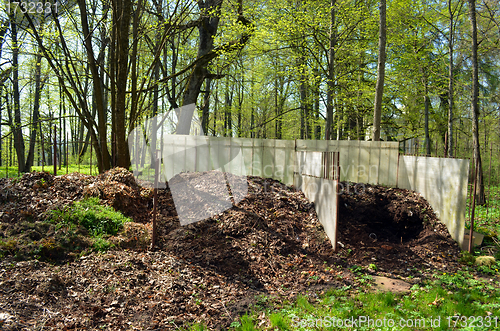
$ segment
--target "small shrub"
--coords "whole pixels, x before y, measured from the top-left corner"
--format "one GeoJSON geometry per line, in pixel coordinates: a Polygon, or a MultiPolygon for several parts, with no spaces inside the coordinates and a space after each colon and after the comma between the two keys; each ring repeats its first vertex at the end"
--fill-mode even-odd
{"type": "Polygon", "coordinates": [[[475,257],[470,253],[466,251],[463,251],[459,259],[459,262],[463,264],[469,265],[473,265],[475,262],[475,257]]]}

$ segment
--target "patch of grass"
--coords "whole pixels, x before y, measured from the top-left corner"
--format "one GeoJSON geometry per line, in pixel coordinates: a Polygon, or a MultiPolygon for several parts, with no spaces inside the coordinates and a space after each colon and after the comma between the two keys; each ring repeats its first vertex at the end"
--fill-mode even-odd
{"type": "Polygon", "coordinates": [[[100,252],[104,252],[108,250],[113,247],[115,246],[107,240],[102,236],[102,235],[95,238],[94,238],[92,246],[94,250],[100,252]]]}
{"type": "Polygon", "coordinates": [[[265,320],[262,320],[262,307],[257,305],[251,315],[245,315],[236,323],[232,325],[231,330],[243,330],[243,320],[246,324],[245,330],[335,330],[341,328],[363,330],[446,330],[462,326],[462,316],[474,316],[476,321],[474,330],[487,330],[495,328],[495,323],[500,324],[500,321],[493,319],[500,314],[500,289],[493,280],[479,277],[474,273],[478,270],[464,267],[465,269],[452,274],[444,273],[436,274],[430,279],[422,284],[413,286],[410,292],[403,294],[365,292],[366,288],[357,292],[347,288],[329,290],[319,299],[299,295],[295,301],[265,309],[265,320]],[[490,326],[487,328],[487,316],[494,317],[489,319],[490,326]],[[481,316],[483,321],[483,327],[479,327],[481,316]],[[351,322],[358,323],[351,327],[351,322]]]}
{"type": "Polygon", "coordinates": [[[53,210],[51,220],[59,226],[68,225],[79,225],[85,227],[93,237],[98,237],[102,235],[115,235],[122,227],[125,222],[132,221],[111,207],[101,205],[98,198],[94,197],[91,197],[77,202],[63,210],[53,210]]]}
{"type": "Polygon", "coordinates": [[[132,220],[114,210],[112,207],[101,205],[99,199],[95,197],[91,197],[77,202],[70,206],[63,209],[57,209],[50,212],[50,222],[55,223],[56,230],[62,229],[65,233],[70,235],[65,237],[70,238],[72,233],[76,232],[78,227],[85,228],[92,237],[92,249],[96,251],[103,252],[115,246],[105,238],[109,235],[116,235],[121,228],[122,229],[124,223],[132,220]]]}
{"type": "MultiPolygon", "coordinates": [[[[86,165],[82,164],[81,165],[75,164],[70,164],[67,169],[65,165],[57,169],[57,175],[60,175],[70,173],[77,172],[88,175],[92,174],[93,175],[98,175],[98,170],[97,166],[93,166],[91,171],[90,165],[86,165]]],[[[23,174],[19,174],[18,171],[17,166],[13,166],[9,167],[2,166],[0,169],[0,178],[17,178],[22,176],[23,174]]],[[[42,166],[33,166],[31,170],[41,172],[47,172],[53,175],[53,166],[44,166],[42,169],[42,166]]]]}
{"type": "MultiPolygon", "coordinates": [[[[500,240],[500,186],[493,186],[486,190],[487,205],[481,206],[476,204],[474,220],[475,225],[474,230],[482,233],[490,237],[495,237],[500,240]]],[[[470,228],[470,222],[469,217],[471,204],[470,197],[470,193],[468,191],[466,215],[467,220],[466,224],[467,228],[470,228]]]]}

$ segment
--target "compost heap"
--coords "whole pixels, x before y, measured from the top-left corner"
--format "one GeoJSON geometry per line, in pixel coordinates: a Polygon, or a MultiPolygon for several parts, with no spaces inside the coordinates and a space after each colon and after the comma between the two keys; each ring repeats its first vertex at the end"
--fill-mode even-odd
{"type": "MultiPolygon", "coordinates": [[[[226,327],[254,304],[265,305],[267,300],[290,300],[300,293],[314,295],[332,287],[358,284],[350,270],[355,266],[364,268],[375,263],[380,273],[414,276],[436,269],[451,271],[457,267],[458,246],[449,236],[445,227],[439,223],[427,202],[418,194],[405,190],[366,185],[362,190],[340,192],[339,250],[335,253],[317,218],[314,207],[300,191],[270,179],[225,175],[232,181],[248,181],[248,195],[233,208],[205,220],[181,227],[169,189],[158,190],[158,245],[155,251],[146,250],[151,231],[152,189],[144,182],[137,184],[132,175],[124,169],[117,168],[97,177],[73,174],[54,177],[45,173],[28,173],[18,180],[0,179],[0,249],[4,257],[0,266],[0,310],[4,329],[34,328],[71,329],[97,329],[105,325],[111,329],[174,329],[202,320],[210,329],[226,327]],[[86,246],[85,231],[74,233],[69,243],[63,229],[57,229],[46,221],[48,210],[57,210],[85,196],[98,196],[104,204],[112,206],[134,219],[116,236],[109,239],[117,246],[104,254],[93,253],[81,256],[78,250],[90,249],[86,246]],[[32,260],[32,250],[44,246],[36,251],[40,260],[32,260]]],[[[221,176],[215,171],[200,176],[194,172],[177,175],[201,190],[215,190],[202,182],[211,176],[221,176]]]]}

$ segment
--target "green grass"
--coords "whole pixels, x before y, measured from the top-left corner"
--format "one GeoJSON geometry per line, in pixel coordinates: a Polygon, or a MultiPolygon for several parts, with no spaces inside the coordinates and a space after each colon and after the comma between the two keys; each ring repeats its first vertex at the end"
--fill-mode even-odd
{"type": "Polygon", "coordinates": [[[92,197],[86,199],[76,202],[68,208],[53,210],[51,220],[52,222],[60,224],[72,224],[82,226],[88,230],[93,237],[98,237],[104,235],[115,235],[121,228],[125,222],[132,221],[111,207],[101,205],[98,198],[92,197]]]}
{"type": "MultiPolygon", "coordinates": [[[[266,308],[256,305],[251,313],[242,316],[231,324],[230,330],[337,330],[342,327],[351,330],[448,330],[454,328],[465,330],[488,330],[500,328],[500,288],[487,278],[482,278],[475,275],[476,269],[464,266],[464,269],[454,274],[435,274],[433,278],[419,285],[414,285],[408,294],[396,294],[389,292],[370,292],[370,286],[355,290],[351,288],[331,289],[319,299],[300,295],[295,301],[266,308]],[[467,322],[463,317],[471,317],[467,322]],[[349,327],[354,320],[355,326],[349,327]]],[[[201,326],[198,324],[189,330],[200,330],[201,326]]]]}
{"type": "MultiPolygon", "coordinates": [[[[495,237],[500,240],[500,186],[493,186],[486,190],[487,205],[481,206],[476,204],[475,209],[474,224],[475,222],[474,230],[490,237],[495,237]]],[[[470,193],[469,191],[466,213],[467,222],[465,227],[470,228],[470,223],[469,216],[471,204],[470,197],[470,193]]]]}
{"type": "MultiPolygon", "coordinates": [[[[69,167],[63,166],[57,169],[57,175],[61,175],[74,172],[78,172],[84,174],[91,175],[91,169],[90,165],[83,165],[71,164],[67,166],[69,167]]],[[[14,178],[19,177],[17,166],[13,166],[9,167],[2,166],[0,169],[0,178],[14,178]]],[[[42,166],[34,166],[31,171],[36,171],[40,172],[44,171],[53,174],[53,166],[44,166],[42,170],[42,166]]],[[[92,166],[92,175],[98,175],[98,170],[97,166],[92,166]]]]}
{"type": "Polygon", "coordinates": [[[59,209],[51,211],[50,223],[56,223],[56,228],[81,226],[87,230],[93,239],[93,248],[97,251],[106,251],[113,246],[105,237],[117,234],[125,222],[132,221],[119,212],[115,211],[112,207],[101,205],[98,198],[91,197],[77,202],[72,205],[63,209],[59,209]]]}

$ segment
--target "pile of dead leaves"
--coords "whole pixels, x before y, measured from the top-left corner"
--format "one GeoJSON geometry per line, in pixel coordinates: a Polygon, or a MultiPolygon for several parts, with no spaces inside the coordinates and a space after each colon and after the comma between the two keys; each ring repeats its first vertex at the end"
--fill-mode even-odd
{"type": "MultiPolygon", "coordinates": [[[[383,272],[410,276],[417,269],[436,268],[447,270],[455,267],[457,246],[427,210],[423,200],[412,192],[375,187],[358,195],[342,194],[339,231],[342,248],[335,253],[317,218],[314,207],[300,191],[274,180],[255,177],[239,177],[228,174],[222,177],[234,183],[246,182],[249,193],[230,209],[193,224],[181,227],[170,189],[158,190],[158,245],[155,251],[146,251],[144,243],[149,239],[152,201],[151,189],[138,186],[126,170],[119,169],[97,177],[77,175],[55,177],[45,174],[28,174],[16,183],[5,180],[0,181],[0,188],[12,190],[1,197],[0,212],[9,217],[2,220],[2,226],[16,224],[19,210],[31,205],[34,211],[40,210],[42,194],[53,195],[51,205],[59,206],[81,198],[86,194],[100,197],[106,203],[133,217],[135,222],[116,237],[117,242],[126,241],[131,250],[119,249],[103,254],[94,253],[59,265],[36,261],[17,262],[10,257],[4,259],[0,267],[0,312],[6,317],[3,327],[7,329],[110,329],[114,330],[143,329],[173,329],[201,321],[211,329],[226,327],[254,305],[264,305],[267,300],[290,300],[300,293],[314,294],[332,287],[357,284],[349,269],[354,265],[363,267],[373,263],[383,272]],[[414,218],[402,241],[396,240],[401,233],[382,229],[399,223],[403,229],[407,218],[417,214],[424,222],[420,224],[414,218]],[[366,218],[355,221],[356,210],[363,210],[362,215],[386,215],[382,223],[369,223],[366,218]],[[75,183],[60,185],[63,177],[75,183]],[[54,184],[62,190],[55,195],[54,184]]],[[[220,181],[221,173],[209,172],[200,174],[181,174],[178,179],[190,187],[190,199],[216,193],[228,187],[220,181]],[[207,180],[222,185],[203,185],[207,180]]],[[[34,224],[41,224],[36,213],[32,215],[34,224]]]]}

